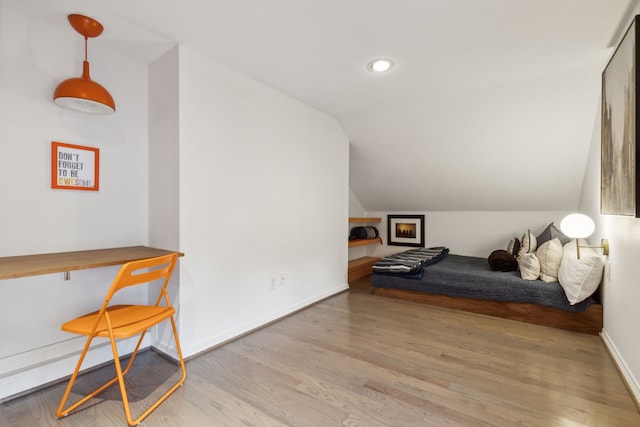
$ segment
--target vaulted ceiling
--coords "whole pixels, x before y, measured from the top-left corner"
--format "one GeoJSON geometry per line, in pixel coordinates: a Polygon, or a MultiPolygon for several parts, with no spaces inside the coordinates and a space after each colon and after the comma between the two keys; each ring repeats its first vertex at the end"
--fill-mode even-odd
{"type": "Polygon", "coordinates": [[[34,15],[47,24],[65,27],[67,13],[82,13],[99,19],[106,27],[100,42],[142,61],[150,61],[178,42],[190,45],[219,62],[283,92],[338,119],[350,140],[350,187],[366,210],[571,210],[577,206],[588,152],[598,117],[601,73],[638,2],[634,0],[141,0],[64,0],[0,0],[34,15]],[[377,57],[391,58],[396,65],[387,74],[375,75],[366,70],[366,63],[377,57]]]}

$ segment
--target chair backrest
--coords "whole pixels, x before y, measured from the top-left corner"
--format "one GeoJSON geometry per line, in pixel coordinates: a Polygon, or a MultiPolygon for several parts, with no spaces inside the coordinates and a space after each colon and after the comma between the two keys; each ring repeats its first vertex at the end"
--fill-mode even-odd
{"type": "Polygon", "coordinates": [[[166,293],[166,287],[170,279],[178,257],[178,253],[173,253],[167,255],[130,262],[123,265],[114,280],[105,298],[105,306],[109,302],[115,293],[122,289],[127,287],[156,281],[162,279],[163,283],[156,305],[159,303],[162,295],[166,293]]]}

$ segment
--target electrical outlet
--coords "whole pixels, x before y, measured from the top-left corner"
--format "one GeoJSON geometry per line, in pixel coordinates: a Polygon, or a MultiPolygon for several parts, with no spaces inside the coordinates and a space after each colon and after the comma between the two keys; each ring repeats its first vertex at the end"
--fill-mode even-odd
{"type": "Polygon", "coordinates": [[[274,290],[276,289],[277,282],[277,278],[275,277],[271,277],[269,281],[269,290],[273,291],[274,290]]]}
{"type": "Polygon", "coordinates": [[[280,286],[284,286],[286,281],[286,274],[285,272],[281,272],[279,276],[279,280],[280,286]]]}

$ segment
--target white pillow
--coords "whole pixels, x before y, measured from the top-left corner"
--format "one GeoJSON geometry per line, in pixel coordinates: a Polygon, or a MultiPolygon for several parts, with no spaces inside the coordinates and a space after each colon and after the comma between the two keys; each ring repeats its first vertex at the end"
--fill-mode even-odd
{"type": "Polygon", "coordinates": [[[546,282],[553,282],[558,281],[558,274],[562,258],[563,247],[558,238],[555,238],[542,244],[537,250],[536,255],[540,263],[540,279],[546,282]]]}
{"type": "Polygon", "coordinates": [[[517,237],[513,237],[510,241],[506,250],[513,256],[516,257],[518,254],[520,247],[520,241],[517,237]]]}
{"type": "Polygon", "coordinates": [[[522,279],[527,280],[537,280],[540,275],[540,264],[538,259],[534,253],[527,253],[520,255],[517,259],[518,265],[520,270],[522,279]]]}
{"type": "Polygon", "coordinates": [[[536,251],[537,245],[537,241],[536,236],[532,234],[530,230],[526,230],[528,231],[524,234],[520,242],[521,242],[520,248],[517,256],[527,253],[532,253],[536,251]]]}
{"type": "Polygon", "coordinates": [[[558,279],[571,305],[577,304],[593,294],[596,290],[601,282],[604,269],[604,260],[596,251],[590,248],[581,248],[580,252],[581,258],[577,260],[577,254],[576,241],[573,240],[564,245],[562,260],[558,275],[558,279]]]}

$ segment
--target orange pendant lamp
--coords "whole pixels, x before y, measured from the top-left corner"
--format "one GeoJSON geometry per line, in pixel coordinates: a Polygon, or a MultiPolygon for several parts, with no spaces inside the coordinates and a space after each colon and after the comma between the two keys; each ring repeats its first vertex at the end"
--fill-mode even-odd
{"type": "Polygon", "coordinates": [[[83,63],[83,72],[81,77],[68,79],[60,83],[57,87],[54,93],[54,102],[61,107],[78,111],[97,114],[107,114],[114,113],[116,109],[114,100],[108,91],[102,86],[90,78],[89,69],[89,63],[87,60],[87,46],[89,37],[98,37],[103,31],[103,27],[100,23],[93,19],[79,14],[70,14],[68,19],[72,27],[79,33],[84,36],[85,42],[85,59],[83,63]]]}

